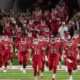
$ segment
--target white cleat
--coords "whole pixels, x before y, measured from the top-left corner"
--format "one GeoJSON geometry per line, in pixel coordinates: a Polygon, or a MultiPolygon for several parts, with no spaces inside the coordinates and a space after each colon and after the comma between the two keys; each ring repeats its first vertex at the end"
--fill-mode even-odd
{"type": "Polygon", "coordinates": [[[26,70],[23,70],[23,74],[26,74],[26,70]]]}
{"type": "Polygon", "coordinates": [[[5,73],[8,71],[4,70],[2,71],[5,73]]]}
{"type": "Polygon", "coordinates": [[[49,71],[48,66],[47,68],[46,66],[45,71],[49,71]]]}
{"type": "Polygon", "coordinates": [[[72,76],[69,80],[73,80],[72,76]]]}

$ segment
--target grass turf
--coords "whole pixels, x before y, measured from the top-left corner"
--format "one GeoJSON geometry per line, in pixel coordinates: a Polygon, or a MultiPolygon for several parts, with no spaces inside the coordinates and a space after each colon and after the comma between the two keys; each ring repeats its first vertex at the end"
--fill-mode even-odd
{"type": "MultiPolygon", "coordinates": [[[[23,74],[21,71],[17,70],[9,70],[5,73],[2,71],[0,71],[0,80],[4,80],[5,79],[10,80],[14,79],[15,80],[34,80],[33,71],[31,70],[27,70],[26,74],[23,74]]],[[[64,71],[60,71],[62,70],[58,71],[56,78],[58,80],[68,80],[68,74],[64,71]]],[[[44,74],[44,79],[42,80],[51,80],[52,75],[51,72],[47,71],[49,72],[44,72],[44,73],[43,76],[44,74]]],[[[80,71],[79,71],[73,75],[74,79],[75,80],[80,80],[80,71]]]]}

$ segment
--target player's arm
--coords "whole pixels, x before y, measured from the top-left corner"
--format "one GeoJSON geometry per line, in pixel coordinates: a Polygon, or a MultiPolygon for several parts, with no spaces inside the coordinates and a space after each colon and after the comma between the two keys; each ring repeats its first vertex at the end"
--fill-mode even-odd
{"type": "Polygon", "coordinates": [[[64,61],[65,61],[66,56],[65,53],[66,53],[64,49],[63,48],[62,53],[61,60],[64,61]]]}
{"type": "Polygon", "coordinates": [[[16,45],[15,43],[15,54],[18,55],[19,49],[18,51],[19,43],[18,41],[16,45]]]}
{"type": "Polygon", "coordinates": [[[10,42],[10,50],[13,54],[13,46],[10,42]]]}
{"type": "Polygon", "coordinates": [[[48,54],[49,46],[47,44],[46,46],[45,50],[46,48],[45,53],[45,61],[48,62],[48,54]]]}
{"type": "Polygon", "coordinates": [[[80,56],[78,46],[76,47],[77,55],[77,59],[80,59],[80,56]]]}
{"type": "Polygon", "coordinates": [[[30,48],[28,49],[29,57],[30,62],[32,62],[32,49],[30,48]]]}

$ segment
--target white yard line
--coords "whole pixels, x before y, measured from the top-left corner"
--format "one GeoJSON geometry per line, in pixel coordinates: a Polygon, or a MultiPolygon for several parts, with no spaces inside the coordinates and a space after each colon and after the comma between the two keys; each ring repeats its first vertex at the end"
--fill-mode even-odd
{"type": "MultiPolygon", "coordinates": [[[[20,66],[12,66],[11,69],[9,65],[7,68],[8,69],[12,70],[19,69],[20,69],[20,66]]],[[[60,69],[58,65],[58,70],[66,70],[66,66],[61,66],[61,67],[60,69]]],[[[26,69],[32,69],[32,66],[27,66],[26,69]]],[[[78,70],[80,70],[80,66],[78,66],[78,70]]],[[[3,67],[1,68],[0,69],[1,70],[3,70],[4,67],[3,67]]]]}

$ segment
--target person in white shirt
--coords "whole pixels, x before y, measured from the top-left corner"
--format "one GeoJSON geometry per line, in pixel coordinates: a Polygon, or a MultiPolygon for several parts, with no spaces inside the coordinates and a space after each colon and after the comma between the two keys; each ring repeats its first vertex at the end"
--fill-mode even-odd
{"type": "Polygon", "coordinates": [[[68,30],[68,28],[65,23],[66,22],[62,22],[62,24],[58,30],[59,36],[60,34],[61,39],[64,39],[64,36],[65,32],[69,31],[68,30]]]}

